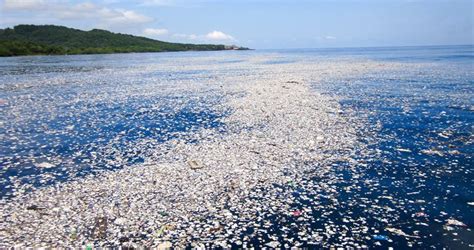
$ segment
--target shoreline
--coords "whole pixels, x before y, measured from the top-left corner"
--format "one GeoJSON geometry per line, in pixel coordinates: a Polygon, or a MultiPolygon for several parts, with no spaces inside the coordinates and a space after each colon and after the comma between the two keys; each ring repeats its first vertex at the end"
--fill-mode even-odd
{"type": "Polygon", "coordinates": [[[191,52],[210,52],[231,51],[253,51],[257,49],[222,49],[220,50],[194,50],[164,51],[140,51],[122,52],[100,53],[88,53],[66,54],[39,54],[17,55],[10,55],[6,56],[0,55],[0,58],[19,58],[23,57],[50,56],[68,56],[89,55],[112,55],[119,54],[117,55],[126,54],[133,54],[154,53],[170,53],[191,52]]]}

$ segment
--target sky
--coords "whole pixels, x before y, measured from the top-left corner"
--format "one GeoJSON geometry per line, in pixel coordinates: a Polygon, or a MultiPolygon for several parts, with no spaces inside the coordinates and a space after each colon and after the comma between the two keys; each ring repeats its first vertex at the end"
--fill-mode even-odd
{"type": "Polygon", "coordinates": [[[0,28],[12,27],[18,24],[56,24],[86,30],[97,28],[123,33],[138,35],[165,41],[197,43],[234,44],[259,49],[353,47],[438,45],[474,44],[474,0],[126,0],[122,1],[114,0],[0,0],[0,28]]]}

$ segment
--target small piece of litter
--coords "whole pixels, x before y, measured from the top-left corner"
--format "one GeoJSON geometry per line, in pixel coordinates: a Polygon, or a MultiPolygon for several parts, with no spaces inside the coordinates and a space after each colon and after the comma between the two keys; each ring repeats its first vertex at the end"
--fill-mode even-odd
{"type": "Polygon", "coordinates": [[[34,165],[39,168],[51,168],[55,167],[55,165],[47,162],[44,162],[34,165]]]}
{"type": "Polygon", "coordinates": [[[296,210],[292,212],[292,215],[296,217],[297,217],[302,215],[302,211],[298,210],[296,210]]]}
{"type": "Polygon", "coordinates": [[[158,245],[157,249],[162,250],[167,249],[171,249],[172,247],[172,243],[168,241],[166,241],[158,245]]]}
{"type": "Polygon", "coordinates": [[[265,245],[271,248],[278,248],[280,244],[278,241],[273,241],[268,243],[265,245]]]}
{"type": "Polygon", "coordinates": [[[455,219],[448,219],[447,222],[446,226],[447,225],[452,226],[467,227],[467,225],[460,221],[455,219]]]}
{"type": "Polygon", "coordinates": [[[398,235],[405,237],[412,238],[420,238],[417,236],[413,236],[408,234],[404,232],[400,229],[388,227],[387,226],[386,231],[387,231],[392,233],[398,235]]]}
{"type": "Polygon", "coordinates": [[[404,152],[408,153],[413,152],[411,150],[402,148],[397,148],[396,150],[400,152],[404,152]]]}
{"type": "Polygon", "coordinates": [[[190,160],[186,162],[188,163],[187,164],[191,167],[190,168],[194,170],[203,168],[203,166],[196,161],[194,160],[190,160]]]}

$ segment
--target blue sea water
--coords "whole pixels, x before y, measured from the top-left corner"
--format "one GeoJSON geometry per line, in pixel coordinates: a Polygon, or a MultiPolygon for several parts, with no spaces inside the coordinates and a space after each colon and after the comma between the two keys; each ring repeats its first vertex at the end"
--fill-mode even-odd
{"type": "MultiPolygon", "coordinates": [[[[257,55],[272,55],[272,60],[262,61],[263,64],[284,64],[293,62],[347,59],[376,61],[382,63],[401,63],[401,67],[355,77],[335,78],[325,83],[314,83],[314,89],[326,95],[337,96],[342,106],[364,121],[364,126],[358,129],[359,138],[370,150],[355,157],[364,165],[355,171],[343,162],[334,163],[334,175],[339,176],[339,212],[328,216],[315,212],[314,216],[321,219],[309,226],[316,228],[324,227],[328,221],[344,224],[343,218],[349,214],[354,218],[365,218],[367,228],[383,228],[358,241],[372,247],[459,248],[472,248],[474,235],[471,229],[474,221],[474,194],[473,182],[474,60],[474,46],[433,46],[423,47],[270,50],[237,52],[161,53],[0,58],[0,182],[2,198],[8,199],[18,185],[42,186],[97,172],[111,170],[142,162],[153,150],[153,146],[173,138],[182,137],[202,127],[226,129],[219,119],[227,114],[213,108],[223,98],[216,94],[193,90],[183,93],[182,83],[190,80],[198,85],[220,74],[235,74],[230,70],[223,72],[208,70],[188,71],[175,66],[174,61],[191,61],[195,58],[208,58],[210,63],[231,65],[257,55]],[[411,241],[383,229],[387,223],[414,237],[411,241]],[[461,221],[468,227],[446,227],[446,221],[451,218],[461,221]],[[142,147],[138,153],[136,144],[146,140],[148,147],[142,147]],[[51,168],[37,167],[44,162],[52,164],[51,168]],[[346,188],[357,186],[357,193],[346,188]],[[352,200],[365,206],[353,206],[352,200]]],[[[342,232],[336,232],[335,236],[323,240],[337,244],[343,242],[342,232]]],[[[282,221],[274,217],[275,225],[292,225],[292,218],[282,221]]],[[[298,197],[301,190],[295,189],[294,196],[298,197]]],[[[273,232],[279,232],[279,227],[273,227],[273,232]]]]}
{"type": "MultiPolygon", "coordinates": [[[[445,46],[441,47],[416,47],[304,50],[282,52],[304,57],[353,58],[376,60],[381,63],[388,62],[403,63],[401,68],[366,74],[361,76],[339,79],[314,86],[321,93],[342,97],[340,101],[343,108],[353,111],[355,116],[367,118],[363,128],[359,128],[358,136],[369,148],[369,155],[360,154],[359,161],[365,164],[355,171],[344,163],[335,164],[334,172],[344,180],[339,183],[339,213],[331,215],[329,220],[343,224],[342,219],[346,213],[366,218],[368,228],[379,228],[387,224],[404,232],[416,232],[411,243],[401,236],[395,237],[387,230],[380,231],[369,239],[363,240],[368,246],[384,248],[391,246],[397,248],[437,248],[468,249],[474,246],[474,234],[470,229],[474,223],[474,161],[474,138],[473,134],[474,110],[474,46],[445,46]],[[466,228],[449,227],[445,224],[448,219],[455,219],[467,224],[466,228]],[[346,187],[358,187],[357,192],[346,192],[346,187]],[[365,203],[358,209],[350,201],[365,203]]],[[[337,244],[342,242],[337,236],[326,240],[337,244]]],[[[320,229],[325,226],[324,221],[313,226],[320,229]]]]}
{"type": "Polygon", "coordinates": [[[0,196],[9,198],[17,186],[26,184],[37,188],[78,177],[144,162],[144,158],[153,153],[153,148],[159,143],[191,133],[197,129],[220,126],[219,118],[226,114],[214,112],[212,106],[223,97],[208,93],[183,89],[181,82],[205,82],[210,76],[206,71],[162,70],[159,65],[167,64],[176,57],[183,59],[195,56],[191,53],[185,54],[168,53],[163,55],[145,54],[147,59],[143,61],[142,54],[93,55],[77,56],[45,56],[6,58],[0,59],[0,154],[0,196]]]}

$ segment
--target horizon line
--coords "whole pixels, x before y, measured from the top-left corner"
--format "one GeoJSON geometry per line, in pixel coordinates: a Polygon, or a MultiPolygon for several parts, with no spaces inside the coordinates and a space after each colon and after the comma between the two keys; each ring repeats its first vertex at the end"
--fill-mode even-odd
{"type": "Polygon", "coordinates": [[[379,45],[363,46],[347,46],[325,47],[303,47],[281,48],[255,48],[251,50],[282,50],[303,49],[346,49],[367,48],[401,48],[406,47],[404,48],[411,47],[448,47],[469,46],[474,46],[474,42],[473,44],[443,44],[435,45],[431,44],[425,45],[385,45],[377,46],[379,45]]]}

